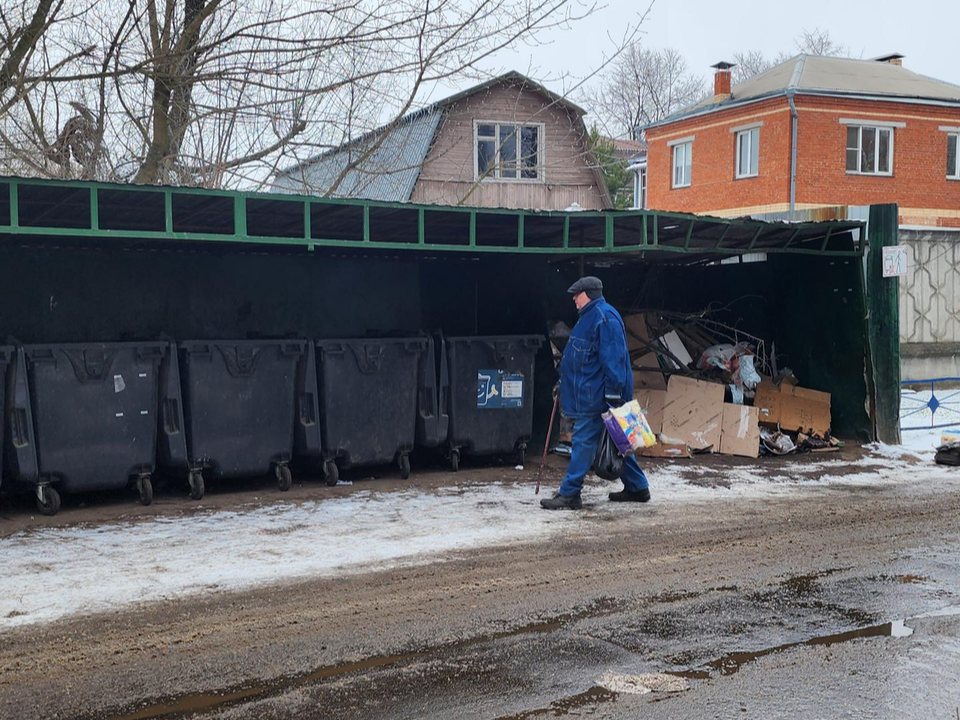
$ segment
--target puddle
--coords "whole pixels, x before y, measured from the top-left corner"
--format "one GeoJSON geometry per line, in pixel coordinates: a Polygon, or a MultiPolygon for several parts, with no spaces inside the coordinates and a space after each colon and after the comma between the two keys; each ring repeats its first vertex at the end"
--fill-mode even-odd
{"type": "Polygon", "coordinates": [[[743,666],[751,663],[763,657],[798,647],[811,646],[828,646],[864,638],[883,637],[904,638],[913,634],[913,629],[906,626],[903,619],[891,622],[862,628],[841,633],[817,637],[808,640],[785,644],[752,652],[739,652],[729,654],[706,664],[723,676],[735,675],[743,666]]]}
{"type": "Polygon", "coordinates": [[[538,717],[561,717],[569,715],[580,715],[580,710],[597,705],[616,702],[618,694],[605,689],[599,686],[595,686],[582,693],[552,702],[548,707],[531,710],[512,715],[499,717],[495,720],[525,720],[538,717]]]}
{"type": "MultiPolygon", "coordinates": [[[[311,684],[323,680],[348,674],[380,668],[513,637],[554,632],[576,621],[612,614],[620,609],[620,603],[614,598],[602,597],[574,613],[564,615],[554,620],[528,624],[514,629],[485,635],[424,650],[392,655],[377,656],[354,662],[343,663],[322,667],[303,675],[279,678],[265,683],[243,685],[235,688],[207,693],[198,693],[151,702],[138,709],[122,714],[111,716],[109,720],[150,720],[156,718],[180,717],[203,711],[208,711],[252,699],[275,695],[290,689],[311,684]]],[[[609,693],[601,688],[596,688],[601,692],[609,693]]]]}

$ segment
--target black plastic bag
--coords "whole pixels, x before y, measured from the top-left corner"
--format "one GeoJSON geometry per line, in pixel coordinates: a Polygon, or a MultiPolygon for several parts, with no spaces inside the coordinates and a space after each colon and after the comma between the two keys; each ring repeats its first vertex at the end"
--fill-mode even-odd
{"type": "Polygon", "coordinates": [[[594,471],[600,478],[611,481],[619,479],[622,475],[623,469],[623,460],[615,444],[605,428],[595,454],[593,466],[594,471]]]}

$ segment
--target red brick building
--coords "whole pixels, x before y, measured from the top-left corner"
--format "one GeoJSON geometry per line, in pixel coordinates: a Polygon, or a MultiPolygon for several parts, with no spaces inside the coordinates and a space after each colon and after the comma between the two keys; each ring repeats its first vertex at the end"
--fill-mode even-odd
{"type": "Polygon", "coordinates": [[[716,67],[714,97],[644,128],[648,149],[647,206],[657,209],[731,216],[895,202],[900,204],[901,224],[960,228],[960,87],[904,69],[899,54],[868,61],[799,55],[731,89],[730,64],[720,63],[716,67]]]}

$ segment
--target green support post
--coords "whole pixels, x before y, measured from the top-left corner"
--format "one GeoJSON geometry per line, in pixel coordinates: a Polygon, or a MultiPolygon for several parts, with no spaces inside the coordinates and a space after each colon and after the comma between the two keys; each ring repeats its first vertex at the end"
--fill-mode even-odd
{"type": "Polygon", "coordinates": [[[865,262],[867,299],[868,359],[874,399],[872,415],[877,439],[887,444],[900,444],[899,414],[901,393],[899,311],[899,283],[896,277],[883,278],[883,247],[897,245],[899,232],[898,209],[897,204],[871,205],[867,230],[869,247],[865,262]]]}
{"type": "Polygon", "coordinates": [[[234,234],[240,238],[247,238],[247,232],[246,199],[243,195],[237,195],[234,199],[234,234]]]}
{"type": "Polygon", "coordinates": [[[425,245],[425,212],[423,208],[418,208],[418,245],[425,245]]]}
{"type": "Polygon", "coordinates": [[[18,184],[15,182],[10,182],[9,187],[10,211],[10,224],[12,228],[19,228],[19,201],[18,184]]]}
{"type": "Polygon", "coordinates": [[[612,215],[607,215],[605,218],[605,247],[611,250],[614,246],[614,219],[612,215]]]}
{"type": "Polygon", "coordinates": [[[91,229],[95,231],[100,230],[99,214],[98,189],[95,187],[90,187],[90,207],[91,229]]]}
{"type": "Polygon", "coordinates": [[[525,221],[525,215],[521,212],[518,217],[518,248],[524,248],[525,221]]]}

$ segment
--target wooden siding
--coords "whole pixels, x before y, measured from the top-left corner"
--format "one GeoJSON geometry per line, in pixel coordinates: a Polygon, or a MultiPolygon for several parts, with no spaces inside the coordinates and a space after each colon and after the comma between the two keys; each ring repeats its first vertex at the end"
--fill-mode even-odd
{"type": "Polygon", "coordinates": [[[601,209],[608,206],[606,196],[599,184],[598,173],[590,167],[585,126],[578,115],[537,92],[508,85],[498,85],[463,99],[447,108],[437,136],[427,156],[411,198],[412,202],[512,208],[562,210],[575,202],[585,209],[601,209]],[[517,181],[486,179],[478,184],[474,180],[474,121],[537,123],[543,124],[543,178],[535,181],[517,181]]]}

